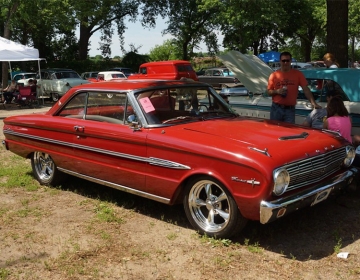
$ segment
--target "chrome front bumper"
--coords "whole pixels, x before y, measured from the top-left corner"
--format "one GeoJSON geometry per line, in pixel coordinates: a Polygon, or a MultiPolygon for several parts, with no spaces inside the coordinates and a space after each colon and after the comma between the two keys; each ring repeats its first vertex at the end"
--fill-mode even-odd
{"type": "Polygon", "coordinates": [[[312,206],[322,201],[326,200],[330,193],[334,193],[340,190],[347,188],[354,180],[354,177],[358,175],[358,171],[356,168],[352,168],[334,177],[327,181],[317,185],[310,190],[306,190],[291,196],[281,198],[277,200],[271,201],[262,201],[260,204],[260,223],[265,224],[271,222],[291,213],[297,210],[308,206],[312,206]]]}

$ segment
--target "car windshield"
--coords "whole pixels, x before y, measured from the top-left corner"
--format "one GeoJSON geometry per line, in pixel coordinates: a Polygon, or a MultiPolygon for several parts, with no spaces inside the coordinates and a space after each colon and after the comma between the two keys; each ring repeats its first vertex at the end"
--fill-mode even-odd
{"type": "Polygon", "coordinates": [[[211,88],[204,87],[182,86],[181,87],[169,88],[142,92],[135,95],[139,105],[143,112],[145,118],[150,125],[172,125],[187,122],[205,121],[211,119],[224,118],[233,117],[237,115],[228,105],[226,101],[211,88]]]}
{"type": "Polygon", "coordinates": [[[15,75],[14,80],[17,81],[21,79],[25,79],[36,78],[36,73],[31,73],[27,74],[15,75]]]}
{"type": "Polygon", "coordinates": [[[61,72],[57,72],[52,75],[55,76],[56,79],[60,79],[75,78],[81,79],[81,78],[78,73],[77,73],[73,71],[65,71],[61,72]]]}

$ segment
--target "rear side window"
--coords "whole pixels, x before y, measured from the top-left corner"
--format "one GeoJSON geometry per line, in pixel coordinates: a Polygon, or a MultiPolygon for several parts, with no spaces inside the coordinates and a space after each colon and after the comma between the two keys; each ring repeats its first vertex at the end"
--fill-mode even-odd
{"type": "Polygon", "coordinates": [[[176,67],[178,72],[185,72],[194,71],[191,65],[177,65],[176,67]]]}

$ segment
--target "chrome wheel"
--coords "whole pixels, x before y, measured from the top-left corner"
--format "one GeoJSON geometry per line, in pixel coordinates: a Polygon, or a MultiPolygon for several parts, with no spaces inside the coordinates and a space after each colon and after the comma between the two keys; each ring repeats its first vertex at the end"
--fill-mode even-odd
{"type": "Polygon", "coordinates": [[[58,183],[60,179],[60,171],[58,171],[54,162],[49,154],[41,152],[34,152],[32,157],[31,160],[33,172],[37,180],[43,185],[54,185],[58,183]]]}
{"type": "Polygon", "coordinates": [[[222,186],[222,184],[212,179],[208,179],[202,178],[202,179],[190,182],[187,193],[184,199],[184,206],[186,214],[191,224],[203,234],[214,237],[225,238],[232,236],[241,228],[245,226],[246,220],[241,215],[235,202],[226,188],[222,186]]]}

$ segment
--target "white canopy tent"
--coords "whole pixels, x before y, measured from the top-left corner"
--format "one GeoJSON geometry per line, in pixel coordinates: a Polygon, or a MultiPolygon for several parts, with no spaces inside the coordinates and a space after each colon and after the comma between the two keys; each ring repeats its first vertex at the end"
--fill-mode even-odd
{"type": "Polygon", "coordinates": [[[0,37],[0,61],[9,61],[10,73],[12,72],[11,67],[11,61],[34,61],[32,60],[38,61],[39,75],[40,73],[40,61],[42,60],[46,60],[43,58],[39,58],[39,53],[38,49],[26,46],[16,42],[0,37]]]}

